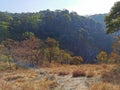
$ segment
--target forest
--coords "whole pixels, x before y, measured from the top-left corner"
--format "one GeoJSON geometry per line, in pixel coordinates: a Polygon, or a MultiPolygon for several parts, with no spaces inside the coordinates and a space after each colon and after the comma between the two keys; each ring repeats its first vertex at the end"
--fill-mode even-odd
{"type": "MultiPolygon", "coordinates": [[[[8,43],[10,43],[10,39],[14,42],[24,43],[24,41],[28,42],[28,44],[32,44],[35,45],[34,40],[32,43],[31,36],[35,38],[40,40],[41,42],[39,43],[41,46],[38,45],[42,52],[45,50],[46,51],[44,48],[48,49],[49,46],[46,43],[47,39],[49,43],[56,44],[52,46],[55,47],[54,52],[55,54],[55,52],[60,54],[61,51],[67,53],[68,55],[68,60],[69,62],[69,58],[72,57],[77,56],[83,59],[83,62],[81,63],[96,63],[96,59],[97,54],[103,51],[109,54],[111,53],[112,49],[112,44],[114,40],[113,35],[110,35],[106,34],[105,24],[103,18],[104,20],[105,15],[99,15],[85,16],[81,16],[79,15],[75,12],[70,12],[67,10],[60,10],[50,11],[49,9],[47,10],[34,13],[14,13],[4,12],[0,12],[0,40],[1,44],[8,40],[7,44],[8,43]],[[97,19],[97,17],[101,16],[100,20],[97,19]],[[50,39],[50,43],[49,41],[50,39]]],[[[27,51],[23,51],[24,53],[30,51],[30,49],[29,45],[25,45],[21,47],[28,47],[28,49],[27,51]]],[[[57,59],[60,59],[56,56],[61,56],[56,54],[55,57],[57,57],[57,59]]],[[[38,50],[36,46],[33,46],[34,48],[38,50]]],[[[13,46],[14,48],[18,46],[10,45],[13,46]]],[[[34,54],[32,53],[31,53],[32,55],[34,54]]],[[[27,53],[26,56],[28,56],[27,53]]],[[[52,57],[55,55],[51,56],[52,57]]],[[[58,60],[53,60],[56,61],[58,60]]]]}

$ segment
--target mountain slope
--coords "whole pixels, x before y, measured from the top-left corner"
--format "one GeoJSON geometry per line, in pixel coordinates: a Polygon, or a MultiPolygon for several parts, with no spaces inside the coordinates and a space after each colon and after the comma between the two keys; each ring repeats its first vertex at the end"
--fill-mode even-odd
{"type": "MultiPolygon", "coordinates": [[[[26,32],[32,32],[39,38],[44,40],[48,37],[54,38],[59,41],[60,45],[61,48],[72,53],[72,55],[79,55],[83,57],[84,58],[84,62],[88,63],[92,63],[96,56],[100,51],[104,51],[109,52],[111,51],[112,39],[113,38],[109,35],[106,35],[104,25],[95,21],[90,18],[88,18],[83,16],[79,16],[76,12],[70,12],[67,10],[58,10],[54,11],[46,10],[45,11],[41,11],[36,13],[12,13],[14,14],[4,13],[12,17],[9,22],[9,26],[8,31],[10,36],[8,36],[12,39],[20,41],[23,40],[23,34],[26,32]]],[[[100,19],[99,21],[101,21],[100,19]]]]}

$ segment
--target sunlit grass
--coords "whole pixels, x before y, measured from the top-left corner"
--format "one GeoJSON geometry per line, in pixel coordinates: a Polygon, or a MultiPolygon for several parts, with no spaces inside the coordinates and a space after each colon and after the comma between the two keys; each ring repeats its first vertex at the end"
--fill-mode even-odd
{"type": "MultiPolygon", "coordinates": [[[[105,65],[107,64],[99,65],[84,64],[80,65],[64,65],[56,64],[52,64],[48,66],[50,67],[40,67],[40,69],[29,69],[20,68],[17,70],[14,69],[9,71],[3,70],[0,71],[1,72],[0,75],[0,90],[46,90],[53,89],[59,85],[56,79],[51,80],[46,77],[39,78],[40,74],[40,71],[38,70],[41,70],[49,74],[56,75],[60,77],[69,75],[72,78],[73,73],[75,75],[76,75],[76,71],[78,76],[77,77],[81,77],[81,74],[83,77],[90,78],[96,76],[100,76],[105,78],[101,79],[104,83],[96,83],[89,87],[90,90],[120,90],[119,84],[113,83],[118,80],[114,79],[115,80],[110,79],[114,82],[112,83],[107,82],[106,78],[109,79],[109,77],[104,76],[106,72],[110,72],[113,68],[116,65],[105,65]]],[[[5,66],[3,65],[6,65],[1,63],[0,65],[5,66]]]]}

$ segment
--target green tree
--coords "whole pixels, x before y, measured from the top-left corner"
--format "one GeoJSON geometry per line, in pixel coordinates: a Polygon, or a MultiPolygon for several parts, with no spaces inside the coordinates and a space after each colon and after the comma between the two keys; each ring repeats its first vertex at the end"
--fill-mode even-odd
{"type": "Polygon", "coordinates": [[[35,36],[34,33],[30,32],[27,32],[23,33],[23,39],[30,39],[30,38],[35,36]]]}
{"type": "MultiPolygon", "coordinates": [[[[105,20],[107,28],[107,33],[112,33],[120,30],[120,1],[118,1],[118,3],[117,1],[111,9],[110,14],[109,12],[108,16],[106,16],[105,20]]],[[[120,57],[119,54],[120,56],[120,37],[119,35],[116,39],[116,40],[113,44],[112,49],[113,47],[113,52],[116,53],[117,56],[117,58],[116,57],[113,57],[112,56],[112,60],[114,58],[115,60],[114,61],[120,62],[120,59],[117,59],[118,57],[120,57]]]]}
{"type": "Polygon", "coordinates": [[[105,21],[107,29],[107,33],[112,33],[117,31],[120,30],[120,1],[118,1],[118,3],[117,1],[111,9],[110,13],[106,16],[105,21]]]}
{"type": "Polygon", "coordinates": [[[2,21],[1,23],[0,21],[0,43],[8,38],[9,35],[8,30],[9,24],[6,22],[2,21]]]}

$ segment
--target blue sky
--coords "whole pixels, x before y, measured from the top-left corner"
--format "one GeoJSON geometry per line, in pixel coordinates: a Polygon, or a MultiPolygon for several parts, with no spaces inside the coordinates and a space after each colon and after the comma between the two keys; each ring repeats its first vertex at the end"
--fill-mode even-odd
{"type": "Polygon", "coordinates": [[[52,10],[61,9],[67,9],[71,11],[74,11],[81,15],[87,15],[94,14],[103,13],[107,13],[109,12],[111,7],[113,6],[116,1],[120,1],[118,0],[0,0],[0,11],[16,12],[37,12],[41,10],[45,10],[48,9],[52,10]]]}

